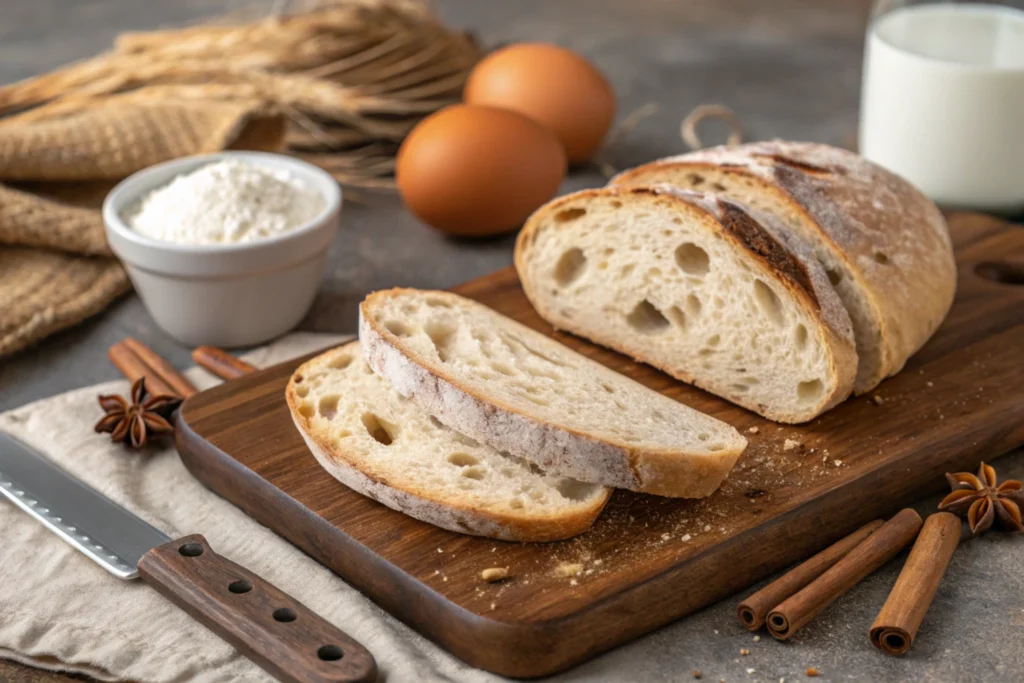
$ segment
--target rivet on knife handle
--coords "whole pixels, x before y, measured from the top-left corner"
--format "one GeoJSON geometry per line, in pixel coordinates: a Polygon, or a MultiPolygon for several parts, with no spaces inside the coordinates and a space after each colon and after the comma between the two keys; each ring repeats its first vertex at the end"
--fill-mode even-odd
{"type": "Polygon", "coordinates": [[[138,565],[140,576],[166,597],[234,646],[245,655],[281,681],[313,683],[372,682],[378,677],[374,657],[354,640],[303,605],[257,575],[213,552],[206,540],[200,535],[191,535],[154,548],[144,555],[138,565]]]}

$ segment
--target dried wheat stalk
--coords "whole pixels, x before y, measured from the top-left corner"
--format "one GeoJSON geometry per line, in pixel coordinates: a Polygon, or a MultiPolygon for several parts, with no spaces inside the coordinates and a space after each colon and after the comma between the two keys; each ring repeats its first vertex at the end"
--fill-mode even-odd
{"type": "Polygon", "coordinates": [[[331,171],[341,182],[369,187],[391,187],[395,150],[408,131],[424,116],[458,100],[468,72],[480,57],[480,50],[469,36],[447,29],[432,16],[422,0],[321,0],[311,3],[291,1],[279,13],[243,23],[228,17],[216,23],[178,29],[122,34],[111,51],[35,78],[0,87],[0,125],[21,124],[58,118],[89,108],[137,102],[157,103],[163,100],[260,100],[289,117],[292,123],[287,142],[291,151],[331,171]]]}

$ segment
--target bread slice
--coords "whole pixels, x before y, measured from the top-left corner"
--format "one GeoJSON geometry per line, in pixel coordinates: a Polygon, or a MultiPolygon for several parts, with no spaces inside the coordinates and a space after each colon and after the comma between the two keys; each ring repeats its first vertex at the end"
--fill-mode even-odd
{"type": "Polygon", "coordinates": [[[583,191],[553,200],[532,215],[518,238],[514,260],[525,292],[542,316],[552,324],[629,355],[776,421],[805,422],[846,398],[852,390],[857,364],[850,320],[823,269],[797,239],[785,236],[771,218],[715,197],[663,187],[614,187],[583,191]]]}
{"type": "Polygon", "coordinates": [[[699,191],[712,191],[771,215],[807,241],[824,267],[852,320],[859,359],[856,393],[868,392],[886,377],[895,374],[937,329],[951,306],[956,286],[956,268],[946,223],[936,206],[908,182],[849,151],[814,143],[771,141],[728,147],[712,148],[643,165],[612,178],[612,185],[647,185],[665,183],[699,191]]]}
{"type": "Polygon", "coordinates": [[[449,292],[394,289],[372,293],[360,305],[360,341],[370,366],[404,396],[409,396],[425,411],[452,428],[493,447],[534,461],[546,470],[589,482],[674,497],[705,497],[717,489],[745,447],[747,441],[730,426],[649,389],[484,306],[449,292]]]}
{"type": "Polygon", "coordinates": [[[610,489],[543,472],[531,463],[487,447],[440,424],[397,393],[371,371],[362,356],[358,341],[328,351],[300,366],[288,382],[286,397],[294,422],[316,459],[330,474],[350,488],[389,507],[448,530],[510,541],[548,541],[568,538],[583,532],[593,524],[609,497],[610,489]]]}

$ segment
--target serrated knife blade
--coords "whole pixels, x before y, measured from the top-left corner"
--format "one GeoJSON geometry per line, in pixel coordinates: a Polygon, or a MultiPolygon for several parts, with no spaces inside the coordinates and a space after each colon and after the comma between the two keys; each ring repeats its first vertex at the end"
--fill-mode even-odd
{"type": "MultiPolygon", "coordinates": [[[[140,578],[280,680],[289,682],[340,683],[363,683],[376,680],[377,668],[373,656],[359,643],[266,580],[214,552],[201,534],[174,539],[78,480],[24,444],[0,432],[0,494],[111,573],[123,579],[140,578]]],[[[9,554],[2,561],[32,561],[23,555],[9,554]]]]}
{"type": "Polygon", "coordinates": [[[172,540],[169,536],[66,473],[55,465],[8,436],[0,434],[0,493],[64,540],[111,573],[122,579],[138,578],[138,564],[145,552],[172,540]]]}

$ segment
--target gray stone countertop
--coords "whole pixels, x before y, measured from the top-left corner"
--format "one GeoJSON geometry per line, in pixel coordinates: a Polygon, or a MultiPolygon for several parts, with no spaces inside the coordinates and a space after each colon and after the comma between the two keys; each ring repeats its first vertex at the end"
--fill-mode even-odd
{"type": "MultiPolygon", "coordinates": [[[[487,45],[524,40],[554,41],[585,53],[609,76],[620,98],[620,119],[645,103],[657,102],[660,111],[643,122],[608,155],[612,165],[623,167],[686,150],[678,135],[679,120],[699,103],[726,103],[742,117],[750,139],[777,137],[849,144],[855,132],[863,32],[868,13],[867,0],[594,0],[562,1],[439,0],[434,4],[447,23],[474,31],[487,45]]],[[[805,681],[805,669],[816,666],[825,681],[1024,681],[1024,538],[991,533],[959,548],[911,653],[902,659],[884,657],[869,645],[866,632],[896,578],[901,562],[895,560],[844,596],[790,642],[781,644],[764,635],[756,643],[734,618],[735,599],[726,600],[568,673],[564,680],[686,681],[697,668],[708,681],[805,681]]],[[[345,205],[342,232],[333,246],[319,296],[300,330],[354,332],[357,303],[372,289],[401,285],[441,289],[511,264],[512,236],[476,242],[447,240],[421,224],[393,198],[377,196],[345,205]]],[[[132,0],[5,0],[0,16],[0,83],[23,78],[103,50],[119,31],[177,24],[247,4],[228,0],[137,1],[132,0]]],[[[189,365],[189,352],[156,328],[136,296],[130,294],[99,316],[0,362],[0,412],[52,394],[118,377],[105,355],[109,346],[129,334],[140,339],[179,366],[189,365]]],[[[0,661],[0,681],[56,681],[68,679],[0,661]]],[[[602,184],[603,178],[593,170],[574,169],[562,192],[602,184]]],[[[1024,459],[1019,452],[997,461],[1003,478],[1024,478],[1024,459]]],[[[921,513],[935,509],[936,498],[919,504],[921,513]]]]}

